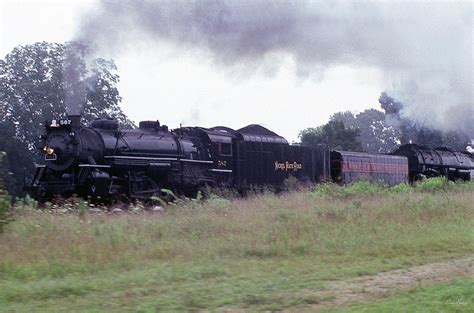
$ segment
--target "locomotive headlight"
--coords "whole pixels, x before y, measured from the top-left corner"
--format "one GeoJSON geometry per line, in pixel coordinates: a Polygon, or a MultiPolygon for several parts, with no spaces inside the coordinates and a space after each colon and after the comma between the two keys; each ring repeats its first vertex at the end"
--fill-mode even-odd
{"type": "Polygon", "coordinates": [[[54,149],[50,147],[46,146],[43,148],[43,152],[44,150],[48,155],[52,155],[54,153],[54,149]]]}

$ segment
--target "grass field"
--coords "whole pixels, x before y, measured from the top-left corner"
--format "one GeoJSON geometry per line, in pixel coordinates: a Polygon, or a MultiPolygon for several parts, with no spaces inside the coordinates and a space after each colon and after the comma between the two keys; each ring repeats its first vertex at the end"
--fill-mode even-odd
{"type": "Polygon", "coordinates": [[[474,255],[474,184],[454,184],[439,180],[430,180],[413,188],[404,185],[388,188],[361,183],[346,187],[322,185],[313,190],[276,195],[266,194],[231,200],[213,196],[206,201],[183,201],[168,207],[161,214],[142,211],[116,214],[90,213],[84,208],[68,213],[40,211],[24,206],[16,210],[14,222],[9,222],[0,238],[0,310],[5,312],[124,311],[200,311],[324,310],[396,311],[420,298],[419,307],[459,312],[473,307],[474,285],[468,276],[456,281],[397,292],[361,304],[345,303],[339,306],[332,304],[338,292],[328,292],[327,286],[331,283],[432,262],[474,255]]]}
{"type": "Polygon", "coordinates": [[[364,312],[368,313],[389,312],[419,312],[423,313],[440,312],[474,312],[474,280],[472,278],[466,279],[456,280],[450,283],[436,284],[429,286],[416,288],[407,292],[400,293],[390,298],[372,302],[367,304],[359,305],[355,305],[339,309],[338,312],[364,312]]]}

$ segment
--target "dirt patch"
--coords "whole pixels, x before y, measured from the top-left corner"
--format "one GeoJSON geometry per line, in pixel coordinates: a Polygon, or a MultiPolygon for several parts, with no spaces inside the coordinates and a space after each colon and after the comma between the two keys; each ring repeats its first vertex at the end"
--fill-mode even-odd
{"type": "Polygon", "coordinates": [[[465,258],[434,263],[408,268],[379,273],[380,274],[365,276],[343,281],[330,282],[325,290],[314,291],[323,298],[329,298],[332,300],[323,301],[310,307],[300,307],[287,310],[287,312],[299,312],[307,310],[312,310],[329,306],[347,304],[353,302],[363,302],[387,296],[397,291],[410,289],[421,286],[452,281],[459,278],[474,277],[474,256],[465,257],[465,258]]]}

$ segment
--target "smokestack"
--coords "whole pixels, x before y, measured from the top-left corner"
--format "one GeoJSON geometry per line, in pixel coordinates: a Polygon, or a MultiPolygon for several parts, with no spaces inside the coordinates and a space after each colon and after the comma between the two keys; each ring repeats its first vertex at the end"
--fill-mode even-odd
{"type": "Polygon", "coordinates": [[[68,118],[71,122],[71,127],[74,129],[76,129],[80,127],[81,115],[71,114],[67,116],[69,117],[68,118]]]}

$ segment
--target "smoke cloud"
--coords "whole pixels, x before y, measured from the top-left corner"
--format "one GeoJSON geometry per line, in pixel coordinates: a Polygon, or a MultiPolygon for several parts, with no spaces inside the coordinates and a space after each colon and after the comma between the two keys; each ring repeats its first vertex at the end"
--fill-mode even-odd
{"type": "Polygon", "coordinates": [[[123,0],[119,1],[103,1],[84,17],[76,39],[90,45],[97,51],[118,51],[132,47],[138,38],[158,43],[162,41],[171,42],[181,49],[192,49],[210,54],[217,66],[241,66],[254,68],[273,55],[284,54],[292,57],[302,77],[322,71],[326,68],[337,65],[367,66],[376,67],[383,71],[393,84],[387,94],[403,103],[400,116],[413,120],[418,125],[441,130],[461,130],[474,137],[473,56],[473,4],[469,2],[404,2],[262,1],[157,1],[123,0]]]}

